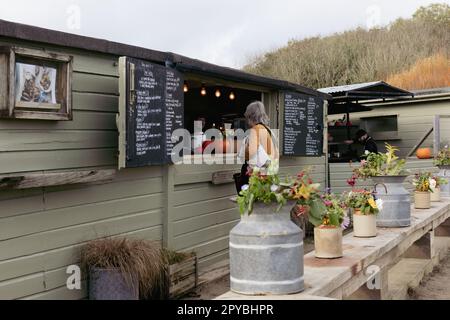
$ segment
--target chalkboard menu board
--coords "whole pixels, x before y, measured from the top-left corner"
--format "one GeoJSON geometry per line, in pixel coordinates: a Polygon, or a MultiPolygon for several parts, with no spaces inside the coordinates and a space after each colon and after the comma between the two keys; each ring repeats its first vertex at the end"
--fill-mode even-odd
{"type": "Polygon", "coordinates": [[[287,156],[321,156],[323,152],[323,98],[291,92],[286,92],[284,96],[284,118],[283,141],[283,154],[287,156]]]}
{"type": "Polygon", "coordinates": [[[126,100],[125,105],[126,121],[126,155],[124,167],[137,167],[149,165],[159,165],[171,162],[171,156],[174,144],[171,140],[172,131],[183,127],[184,109],[183,77],[178,71],[164,66],[126,57],[126,66],[125,78],[120,81],[126,81],[126,100]]]}

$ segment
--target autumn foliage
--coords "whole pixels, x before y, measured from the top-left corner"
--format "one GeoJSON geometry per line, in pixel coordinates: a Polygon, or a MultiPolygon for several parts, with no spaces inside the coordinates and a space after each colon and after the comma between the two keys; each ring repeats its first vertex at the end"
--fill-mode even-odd
{"type": "Polygon", "coordinates": [[[438,54],[431,57],[420,60],[407,71],[388,77],[387,82],[392,85],[400,87],[408,90],[433,88],[450,87],[450,60],[443,54],[438,54]]]}
{"type": "Polygon", "coordinates": [[[450,39],[449,27],[450,23],[450,6],[446,4],[435,4],[419,8],[410,19],[398,19],[387,26],[370,29],[358,28],[354,30],[323,37],[313,37],[300,40],[291,40],[286,46],[251,58],[243,70],[256,74],[284,79],[310,87],[317,88],[382,80],[392,81],[397,85],[406,89],[418,89],[448,86],[450,39]]]}

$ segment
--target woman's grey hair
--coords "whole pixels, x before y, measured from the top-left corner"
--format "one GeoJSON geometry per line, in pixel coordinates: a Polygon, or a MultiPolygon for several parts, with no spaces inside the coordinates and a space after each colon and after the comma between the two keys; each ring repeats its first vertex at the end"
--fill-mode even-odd
{"type": "Polygon", "coordinates": [[[261,123],[267,126],[269,126],[269,118],[265,111],[265,108],[263,103],[259,101],[257,101],[250,103],[247,107],[246,111],[244,114],[245,117],[249,123],[249,124],[254,125],[261,123]]]}

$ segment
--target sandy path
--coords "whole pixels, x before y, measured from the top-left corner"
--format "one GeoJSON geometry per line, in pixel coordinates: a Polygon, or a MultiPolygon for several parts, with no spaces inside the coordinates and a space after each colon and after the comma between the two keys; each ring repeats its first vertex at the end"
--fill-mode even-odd
{"type": "Polygon", "coordinates": [[[450,250],[446,257],[441,262],[433,271],[431,274],[424,278],[419,287],[418,287],[410,293],[410,299],[415,300],[450,300],[450,250]]]}

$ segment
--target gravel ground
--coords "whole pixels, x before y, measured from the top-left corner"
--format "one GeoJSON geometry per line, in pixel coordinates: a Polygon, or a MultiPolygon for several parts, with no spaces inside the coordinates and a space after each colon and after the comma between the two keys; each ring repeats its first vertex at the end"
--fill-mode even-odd
{"type": "Polygon", "coordinates": [[[436,266],[432,273],[424,278],[419,287],[416,288],[410,292],[410,300],[450,300],[450,250],[447,254],[446,258],[444,258],[438,266],[436,266]]]}

